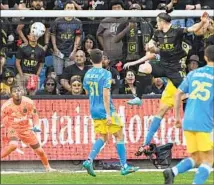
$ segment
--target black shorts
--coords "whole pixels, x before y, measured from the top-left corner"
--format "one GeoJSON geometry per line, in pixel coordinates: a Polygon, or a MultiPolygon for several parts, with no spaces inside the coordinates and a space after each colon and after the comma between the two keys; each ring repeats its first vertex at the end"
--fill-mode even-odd
{"type": "Polygon", "coordinates": [[[185,71],[182,68],[177,66],[173,67],[166,67],[162,65],[159,63],[150,63],[152,67],[152,73],[151,73],[155,78],[160,77],[166,77],[171,80],[175,87],[177,88],[181,83],[182,82],[185,75],[183,71],[185,71]]]}

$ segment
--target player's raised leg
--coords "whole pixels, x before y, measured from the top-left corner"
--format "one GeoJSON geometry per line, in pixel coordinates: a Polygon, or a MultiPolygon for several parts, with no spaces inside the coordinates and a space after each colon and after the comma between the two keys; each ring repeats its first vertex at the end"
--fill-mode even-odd
{"type": "Polygon", "coordinates": [[[166,87],[163,93],[161,98],[160,107],[158,113],[154,116],[149,128],[149,130],[145,140],[142,146],[140,147],[139,148],[137,153],[136,154],[137,156],[141,155],[143,151],[148,149],[151,142],[153,138],[153,137],[159,128],[161,123],[162,119],[168,110],[172,108],[174,104],[174,96],[176,92],[176,88],[169,79],[166,87]]]}

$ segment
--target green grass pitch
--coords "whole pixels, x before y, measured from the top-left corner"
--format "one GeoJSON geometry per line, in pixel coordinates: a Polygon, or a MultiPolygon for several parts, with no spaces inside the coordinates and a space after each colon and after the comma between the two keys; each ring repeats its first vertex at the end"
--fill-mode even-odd
{"type": "MultiPolygon", "coordinates": [[[[63,173],[55,172],[53,173],[36,173],[22,174],[24,173],[16,174],[1,174],[1,184],[163,184],[163,176],[161,172],[138,172],[125,176],[121,176],[119,172],[109,172],[105,173],[99,172],[96,177],[92,177],[85,173],[63,173]]],[[[191,172],[177,176],[175,180],[175,184],[192,184],[192,181],[194,177],[195,172],[191,172]]],[[[206,182],[206,184],[214,184],[214,172],[212,172],[209,178],[206,182]]]]}

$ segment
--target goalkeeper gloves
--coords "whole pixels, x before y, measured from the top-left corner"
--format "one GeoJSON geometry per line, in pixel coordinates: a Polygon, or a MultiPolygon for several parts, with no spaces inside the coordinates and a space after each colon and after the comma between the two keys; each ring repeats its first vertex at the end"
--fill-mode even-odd
{"type": "Polygon", "coordinates": [[[38,128],[34,126],[32,129],[33,132],[40,132],[42,131],[38,128]]]}

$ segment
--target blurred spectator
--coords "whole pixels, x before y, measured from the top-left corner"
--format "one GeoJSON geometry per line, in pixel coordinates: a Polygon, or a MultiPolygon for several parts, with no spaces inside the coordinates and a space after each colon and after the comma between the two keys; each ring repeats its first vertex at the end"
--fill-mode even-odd
{"type": "Polygon", "coordinates": [[[46,4],[45,9],[48,10],[53,10],[55,5],[55,0],[46,0],[46,4]]]}
{"type": "MultiPolygon", "coordinates": [[[[149,42],[152,37],[153,33],[153,28],[151,24],[149,22],[142,18],[130,18],[125,21],[125,22],[120,24],[117,30],[117,34],[115,37],[115,42],[119,42],[121,39],[123,42],[123,58],[124,63],[131,62],[139,59],[145,55],[145,45],[149,42]]],[[[152,84],[152,76],[143,74],[137,73],[136,77],[137,83],[137,94],[140,98],[144,92],[144,88],[141,87],[143,86],[145,87],[152,84]]],[[[133,4],[130,6],[130,10],[141,10],[141,8],[139,4],[133,4]]],[[[133,71],[138,71],[138,65],[133,67],[133,71]]]]}
{"type": "MultiPolygon", "coordinates": [[[[23,18],[19,21],[21,22],[17,27],[17,32],[19,36],[26,46],[28,44],[28,40],[25,36],[29,34],[31,25],[36,22],[40,22],[44,24],[46,27],[47,28],[44,36],[39,39],[38,42],[40,44],[45,47],[43,48],[46,50],[47,50],[50,38],[50,34],[49,32],[48,25],[44,23],[46,23],[45,18],[35,17],[26,17],[28,18],[23,18]]],[[[43,0],[32,0],[31,2],[31,6],[30,10],[39,10],[43,9],[43,0]]]]}
{"type": "Polygon", "coordinates": [[[108,10],[110,5],[108,4],[110,4],[110,0],[88,0],[88,8],[86,9],[97,10],[108,10]]]}
{"type": "Polygon", "coordinates": [[[56,80],[57,80],[57,76],[58,77],[55,71],[54,70],[53,66],[49,66],[51,67],[47,67],[45,74],[46,78],[51,77],[55,79],[56,80]]]}
{"type": "Polygon", "coordinates": [[[84,1],[83,3],[84,0],[55,0],[54,2],[54,6],[55,5],[53,9],[56,10],[63,10],[65,5],[68,1],[72,3],[73,4],[75,9],[77,10],[81,10],[84,5],[84,1]]]}
{"type": "Polygon", "coordinates": [[[9,10],[10,9],[19,9],[20,0],[9,0],[8,3],[9,10]]]}
{"type": "Polygon", "coordinates": [[[119,73],[115,68],[111,67],[110,62],[111,64],[111,62],[107,55],[104,55],[103,58],[102,64],[105,69],[111,72],[112,76],[112,80],[111,93],[114,94],[119,94],[120,82],[120,77],[119,73]]]}
{"type": "Polygon", "coordinates": [[[66,95],[81,95],[83,92],[83,86],[81,80],[82,79],[78,76],[72,76],[70,80],[70,82],[71,90],[66,93],[66,95]]]}
{"type": "Polygon", "coordinates": [[[162,78],[154,78],[153,84],[146,89],[148,95],[149,94],[162,94],[165,88],[165,86],[164,82],[162,78]]]}
{"type": "MultiPolygon", "coordinates": [[[[54,70],[53,66],[48,67],[46,69],[45,74],[46,80],[48,78],[52,78],[56,81],[57,85],[57,91],[59,90],[60,92],[61,87],[61,83],[60,85],[59,80],[58,76],[57,76],[55,71],[54,70]]],[[[44,89],[44,83],[41,87],[41,89],[44,89]]],[[[59,94],[61,93],[57,92],[57,94],[59,94]]]]}
{"type": "Polygon", "coordinates": [[[85,66],[85,63],[86,59],[85,54],[82,50],[78,50],[76,53],[75,58],[75,62],[74,64],[69,66],[65,68],[62,74],[60,82],[63,88],[68,91],[71,92],[71,87],[69,82],[72,76],[78,76],[83,80],[85,74],[88,70],[90,68],[89,66],[85,66]]]}
{"type": "MultiPolygon", "coordinates": [[[[142,18],[130,18],[120,24],[117,30],[117,34],[114,39],[116,43],[121,41],[122,39],[123,45],[123,56],[125,63],[128,62],[132,61],[137,60],[145,55],[145,50],[141,48],[145,48],[145,44],[150,40],[153,34],[153,28],[151,24],[142,18]]],[[[130,6],[130,10],[141,10],[141,8],[139,4],[133,4],[130,6]]]]}
{"type": "MultiPolygon", "coordinates": [[[[65,17],[63,18],[57,18],[54,22],[51,28],[51,40],[53,45],[54,53],[53,60],[53,64],[55,71],[57,75],[61,75],[63,71],[64,67],[66,67],[74,63],[73,61],[76,51],[79,46],[81,38],[82,30],[82,24],[80,20],[76,18],[72,17],[65,17]]],[[[67,1],[64,6],[64,10],[75,10],[75,6],[73,2],[74,1],[67,1]]]]}
{"type": "Polygon", "coordinates": [[[11,86],[15,83],[15,73],[12,71],[8,69],[7,68],[4,72],[2,78],[3,76],[2,82],[0,84],[0,95],[3,96],[10,96],[10,90],[11,86]]]}
{"type": "Polygon", "coordinates": [[[152,9],[154,10],[159,9],[158,6],[159,5],[160,7],[160,4],[166,4],[166,0],[152,0],[153,8],[152,9]]]}
{"type": "Polygon", "coordinates": [[[204,9],[210,9],[211,10],[212,9],[213,11],[214,7],[214,1],[212,0],[201,0],[200,2],[203,10],[204,9]]]}
{"type": "Polygon", "coordinates": [[[166,10],[167,6],[165,3],[159,3],[156,9],[159,10],[166,10]]]}
{"type": "Polygon", "coordinates": [[[18,6],[22,9],[30,9],[35,6],[32,5],[33,1],[41,2],[40,3],[42,8],[40,9],[45,9],[46,4],[47,0],[20,0],[20,4],[19,2],[20,6],[18,6]]]}
{"type": "MultiPolygon", "coordinates": [[[[95,38],[96,36],[96,34],[100,21],[103,18],[99,17],[95,18],[96,17],[84,17],[79,19],[85,23],[83,25],[84,35],[88,35],[89,34],[94,36],[95,38]]],[[[111,0],[81,0],[84,1],[83,9],[86,10],[100,10],[105,9],[103,10],[108,10],[108,5],[110,1],[111,0]]]]}
{"type": "Polygon", "coordinates": [[[131,70],[127,70],[125,75],[125,79],[124,79],[122,84],[119,90],[119,93],[122,94],[129,94],[136,95],[136,83],[135,72],[131,70]]]}
{"type": "Polygon", "coordinates": [[[9,9],[8,2],[8,0],[0,0],[0,10],[5,10],[9,9]]]}
{"type": "Polygon", "coordinates": [[[175,8],[173,9],[177,10],[197,10],[201,9],[201,4],[200,0],[166,0],[166,3],[171,5],[169,5],[169,9],[175,8]]]}
{"type": "Polygon", "coordinates": [[[0,81],[2,81],[4,68],[6,60],[6,56],[5,51],[4,53],[1,49],[0,52],[0,81]]]}
{"type": "Polygon", "coordinates": [[[31,1],[33,0],[9,0],[8,3],[10,9],[20,9],[18,10],[25,9],[30,9],[31,7],[31,1]]]}
{"type": "Polygon", "coordinates": [[[200,61],[199,60],[199,56],[195,55],[194,55],[190,56],[190,57],[187,63],[188,70],[187,68],[188,72],[189,72],[198,68],[199,66],[200,61]]]}
{"type": "MultiPolygon", "coordinates": [[[[32,7],[31,2],[32,4],[32,0],[22,0],[22,6],[28,9],[30,9],[32,7]]],[[[42,6],[43,8],[44,5],[43,0],[37,0],[43,3],[42,6]]]]}
{"type": "Polygon", "coordinates": [[[152,10],[153,6],[153,1],[151,0],[125,0],[125,4],[127,9],[129,9],[132,4],[139,4],[141,7],[141,9],[152,10]]]}
{"type": "Polygon", "coordinates": [[[16,57],[16,67],[18,71],[18,73],[16,76],[16,78],[18,85],[22,86],[25,91],[25,94],[29,93],[30,95],[34,95],[37,90],[38,87],[35,87],[30,90],[31,89],[26,89],[26,84],[29,83],[29,79],[33,81],[35,82],[33,83],[38,83],[38,81],[36,81],[38,78],[42,69],[45,57],[45,52],[43,48],[39,45],[38,44],[37,40],[39,39],[31,34],[28,35],[29,43],[30,44],[24,45],[23,45],[18,49],[16,57]]]}
{"type": "MultiPolygon", "coordinates": [[[[118,62],[122,60],[122,41],[114,42],[114,38],[116,35],[119,24],[125,21],[125,18],[116,18],[110,17],[102,20],[97,31],[97,38],[104,52],[109,58],[111,60],[112,64],[116,64],[118,62]]],[[[122,0],[112,0],[110,3],[110,9],[113,10],[123,10],[124,8],[124,4],[122,0]]]]}
{"type": "Polygon", "coordinates": [[[47,77],[44,83],[44,89],[40,90],[39,89],[36,93],[36,95],[56,95],[60,94],[57,92],[59,92],[57,88],[57,83],[55,79],[51,77],[47,77]]]}
{"type": "Polygon", "coordinates": [[[13,43],[14,41],[14,30],[12,28],[11,24],[7,18],[1,18],[0,23],[0,52],[5,54],[6,56],[7,54],[7,53],[9,45],[13,43]]]}
{"type": "Polygon", "coordinates": [[[86,60],[85,65],[89,65],[91,66],[92,64],[90,60],[90,50],[93,49],[97,48],[97,43],[95,39],[92,35],[87,35],[83,41],[82,44],[82,49],[85,53],[86,57],[86,60]]]}

